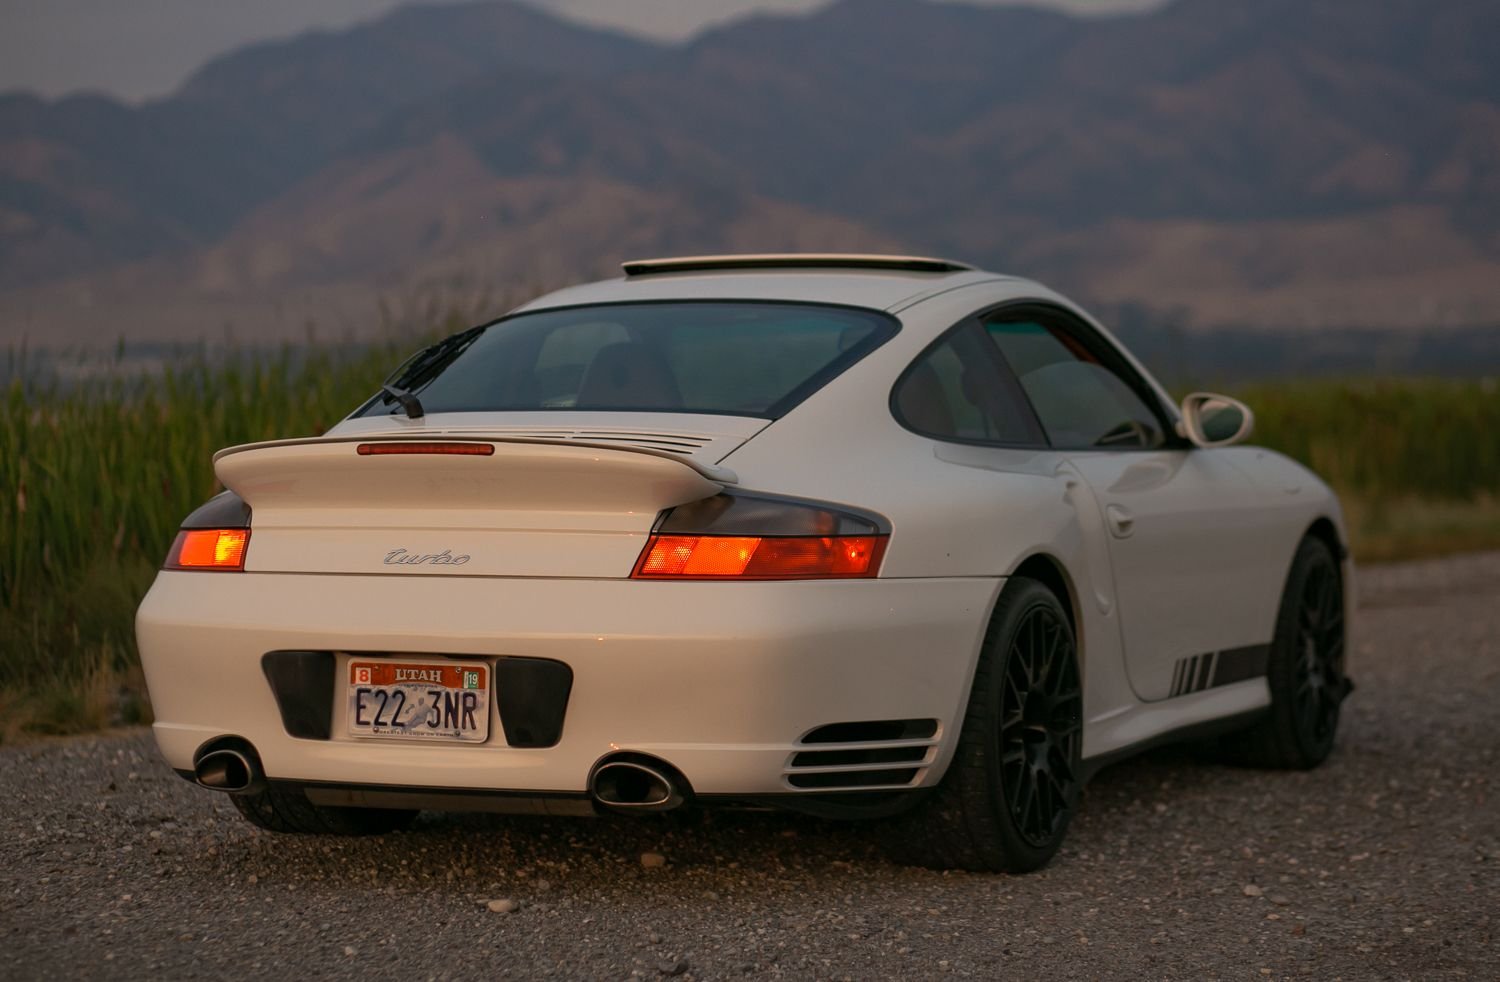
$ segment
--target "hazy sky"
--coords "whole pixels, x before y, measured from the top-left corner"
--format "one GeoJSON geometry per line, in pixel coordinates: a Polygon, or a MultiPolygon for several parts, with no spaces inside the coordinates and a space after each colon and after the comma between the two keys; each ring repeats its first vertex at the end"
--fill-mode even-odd
{"type": "MultiPolygon", "coordinates": [[[[0,91],[23,88],[51,96],[82,89],[96,90],[133,100],[167,93],[207,59],[247,42],[295,34],[315,27],[335,27],[374,17],[400,5],[401,0],[0,0],[0,91]]],[[[828,0],[531,0],[537,6],[548,7],[575,18],[663,38],[683,38],[708,25],[756,11],[800,11],[823,5],[828,0]]],[[[1035,0],[1037,4],[1085,12],[1106,12],[1155,6],[1162,0],[1035,0]]],[[[975,0],[979,2],[1009,2],[1013,0],[975,0]]]]}

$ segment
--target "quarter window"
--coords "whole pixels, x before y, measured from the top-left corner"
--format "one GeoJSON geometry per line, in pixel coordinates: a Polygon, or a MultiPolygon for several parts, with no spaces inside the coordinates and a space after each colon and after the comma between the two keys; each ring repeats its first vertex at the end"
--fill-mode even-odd
{"type": "Polygon", "coordinates": [[[1166,443],[1160,420],[1143,399],[1117,373],[1080,340],[1057,326],[1029,317],[1006,317],[989,320],[984,329],[1012,370],[1053,446],[1066,449],[1155,448],[1166,443]]]}
{"type": "Polygon", "coordinates": [[[1004,375],[992,346],[974,321],[954,331],[918,358],[899,380],[893,396],[893,408],[899,421],[915,432],[941,440],[1018,445],[1041,445],[1043,441],[1031,412],[1013,381],[1004,375]]]}

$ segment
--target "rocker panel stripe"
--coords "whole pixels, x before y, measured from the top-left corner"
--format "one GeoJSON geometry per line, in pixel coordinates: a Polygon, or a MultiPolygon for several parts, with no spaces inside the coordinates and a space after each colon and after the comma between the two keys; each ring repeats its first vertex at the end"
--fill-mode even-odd
{"type": "Polygon", "coordinates": [[[1173,698],[1262,676],[1267,673],[1270,644],[1260,644],[1197,654],[1179,659],[1175,663],[1168,698],[1173,698]]]}

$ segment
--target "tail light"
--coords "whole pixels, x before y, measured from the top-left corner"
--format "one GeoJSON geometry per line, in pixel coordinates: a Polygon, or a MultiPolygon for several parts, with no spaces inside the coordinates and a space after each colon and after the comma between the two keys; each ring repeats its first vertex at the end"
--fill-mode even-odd
{"type": "Polygon", "coordinates": [[[675,508],[663,515],[631,574],[636,579],[758,580],[777,579],[860,578],[877,577],[890,525],[879,515],[842,506],[736,491],[675,508]]]}
{"type": "Polygon", "coordinates": [[[163,567],[168,570],[205,571],[243,571],[250,534],[250,509],[236,494],[225,491],[196,510],[185,519],[173,543],[163,567]]]}
{"type": "Polygon", "coordinates": [[[242,571],[250,533],[250,529],[184,529],[179,532],[166,561],[164,568],[178,570],[203,570],[242,571]]]}

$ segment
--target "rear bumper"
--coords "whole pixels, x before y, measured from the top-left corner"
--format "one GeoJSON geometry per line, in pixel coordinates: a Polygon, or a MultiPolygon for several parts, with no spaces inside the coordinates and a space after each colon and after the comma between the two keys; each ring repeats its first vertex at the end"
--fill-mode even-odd
{"type": "Polygon", "coordinates": [[[930,786],[942,773],[962,712],[985,624],[1002,581],[994,578],[717,583],[162,572],[138,611],[137,629],[159,746],[173,768],[188,769],[199,746],[219,736],[240,736],[253,744],[270,779],[298,782],[568,794],[583,792],[593,764],[615,750],[659,756],[680,770],[698,794],[747,796],[812,791],[790,784],[790,763],[804,734],[826,724],[869,720],[936,719],[938,728],[906,787],[930,786]],[[344,734],[343,689],[335,684],[333,726],[329,740],[290,737],[261,664],[265,653],[283,650],[540,658],[565,662],[574,676],[560,741],[539,749],[509,747],[496,708],[487,744],[457,746],[361,739],[344,734]]]}

